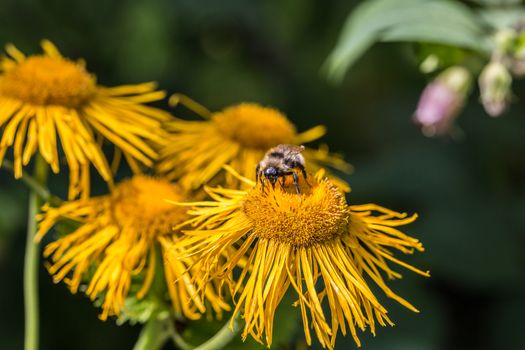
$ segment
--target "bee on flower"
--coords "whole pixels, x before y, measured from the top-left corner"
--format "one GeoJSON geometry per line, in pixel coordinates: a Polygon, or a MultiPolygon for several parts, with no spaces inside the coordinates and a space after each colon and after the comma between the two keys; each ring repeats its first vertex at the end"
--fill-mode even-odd
{"type": "MultiPolygon", "coordinates": [[[[170,179],[176,180],[186,188],[197,189],[211,181],[224,183],[233,188],[244,185],[236,177],[222,171],[225,165],[230,166],[243,176],[255,180],[254,168],[263,157],[267,150],[281,144],[300,146],[320,138],[325,132],[324,126],[318,126],[301,133],[297,132],[296,128],[285,115],[276,109],[252,103],[243,103],[228,107],[221,111],[213,113],[184,96],[174,95],[171,100],[173,105],[183,101],[206,120],[198,121],[172,120],[165,123],[165,128],[171,135],[168,143],[161,151],[157,171],[170,179]],[[216,180],[224,174],[225,179],[216,180]]],[[[345,172],[350,172],[352,168],[340,156],[329,153],[327,147],[323,146],[319,149],[305,148],[302,152],[313,170],[326,166],[345,172]]],[[[334,177],[333,181],[345,191],[349,191],[348,183],[334,177]]]]}
{"type": "Polygon", "coordinates": [[[305,161],[301,151],[304,151],[304,146],[278,145],[267,152],[262,160],[258,164],[256,168],[256,185],[261,178],[263,187],[266,180],[267,180],[274,186],[278,179],[282,179],[282,185],[284,186],[285,177],[290,174],[293,178],[293,181],[297,194],[300,194],[300,187],[299,189],[297,170],[299,170],[306,181],[307,174],[304,165],[305,161]]]}
{"type": "Polygon", "coordinates": [[[86,284],[85,293],[93,300],[102,298],[102,311],[99,317],[104,320],[111,316],[120,316],[133,284],[139,284],[141,288],[134,294],[137,299],[143,299],[150,290],[156,273],[163,270],[169,295],[176,313],[190,319],[197,319],[209,308],[219,315],[225,310],[229,310],[229,305],[220,298],[213,283],[205,286],[202,296],[197,295],[197,286],[190,281],[200,278],[201,271],[193,258],[185,257],[186,253],[174,244],[181,236],[180,232],[173,232],[172,227],[188,219],[185,208],[172,205],[168,201],[180,202],[186,200],[185,191],[163,179],[137,175],[118,184],[110,194],[83,200],[78,200],[67,202],[56,208],[47,205],[39,216],[40,223],[36,239],[39,241],[55,226],[66,220],[76,222],[78,226],[74,231],[59,238],[45,247],[43,255],[51,260],[48,269],[55,282],[65,281],[72,293],[77,293],[82,284],[86,284]],[[162,268],[158,267],[157,255],[160,250],[162,257],[162,268]]]}
{"type": "Polygon", "coordinates": [[[377,326],[393,325],[386,310],[367,282],[368,278],[387,295],[412,311],[417,312],[415,307],[388,287],[385,279],[401,278],[401,274],[393,269],[393,265],[401,266],[423,276],[429,276],[428,272],[420,270],[394,257],[394,250],[407,254],[424,249],[418,240],[403,233],[397,228],[415,221],[416,216],[396,212],[374,204],[356,205],[348,204],[342,191],[321,170],[315,176],[297,177],[300,194],[298,194],[293,175],[283,175],[282,186],[263,186],[264,178],[257,184],[245,178],[241,178],[251,189],[206,188],[212,200],[185,204],[190,207],[189,214],[194,217],[187,222],[195,228],[185,231],[186,237],[177,243],[198,258],[207,274],[202,282],[212,278],[228,285],[235,302],[234,316],[241,313],[244,323],[241,336],[246,339],[249,335],[261,343],[272,344],[274,314],[288,289],[293,289],[297,295],[297,304],[301,313],[306,342],[311,346],[313,333],[324,348],[333,349],[338,333],[350,333],[358,346],[360,342],[357,331],[369,329],[374,335],[377,326]]]}
{"type": "Polygon", "coordinates": [[[95,76],[86,70],[84,62],[71,60],[62,56],[58,50],[50,41],[44,40],[42,44],[43,54],[27,56],[12,45],[7,45],[6,49],[8,56],[0,58],[0,166],[9,148],[13,151],[15,178],[21,178],[23,167],[28,165],[37,151],[49,165],[55,174],[61,169],[59,149],[63,150],[69,171],[69,199],[79,196],[89,197],[90,177],[91,164],[108,184],[112,184],[114,171],[122,155],[134,171],[139,173],[141,166],[151,167],[158,154],[155,148],[164,143],[166,135],[160,123],[171,119],[171,114],[143,104],[164,99],[164,91],[158,91],[153,83],[107,87],[97,84],[95,76]],[[115,156],[110,165],[101,147],[105,140],[115,146],[115,156]]]}

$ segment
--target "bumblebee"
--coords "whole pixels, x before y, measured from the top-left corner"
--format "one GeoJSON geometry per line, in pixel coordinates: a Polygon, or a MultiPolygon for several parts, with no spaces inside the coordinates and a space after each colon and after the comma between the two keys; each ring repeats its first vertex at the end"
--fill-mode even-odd
{"type": "Polygon", "coordinates": [[[285,176],[292,175],[294,184],[297,194],[300,194],[299,179],[296,170],[300,171],[305,180],[307,176],[305,169],[305,160],[302,154],[305,146],[297,146],[285,144],[281,144],[267,151],[263,158],[256,167],[256,184],[260,179],[264,190],[265,181],[267,180],[274,186],[278,179],[282,178],[282,185],[284,185],[285,176]]]}

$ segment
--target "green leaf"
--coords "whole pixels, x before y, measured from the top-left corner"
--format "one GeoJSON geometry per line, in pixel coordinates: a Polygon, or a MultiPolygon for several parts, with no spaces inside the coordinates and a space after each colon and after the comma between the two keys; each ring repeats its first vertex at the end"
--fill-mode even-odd
{"type": "Polygon", "coordinates": [[[495,29],[506,29],[515,27],[522,23],[525,17],[525,9],[522,7],[508,7],[510,8],[493,9],[489,9],[483,10],[479,12],[480,16],[487,24],[491,26],[495,29]]]}
{"type": "Polygon", "coordinates": [[[159,307],[155,301],[148,299],[137,300],[136,296],[132,296],[126,298],[124,307],[121,314],[116,321],[117,325],[121,325],[127,322],[133,325],[137,323],[146,323],[155,313],[159,308],[159,307]]]}
{"type": "Polygon", "coordinates": [[[488,51],[488,44],[484,39],[484,29],[481,22],[469,8],[457,2],[442,0],[369,0],[356,8],[348,17],[336,46],[329,56],[325,65],[329,79],[336,81],[340,80],[349,67],[369,48],[377,41],[407,41],[426,42],[446,44],[479,51],[488,51]]]}
{"type": "Polygon", "coordinates": [[[514,5],[520,4],[523,0],[470,0],[481,5],[487,6],[500,7],[514,5]]]}
{"type": "Polygon", "coordinates": [[[383,14],[391,13],[398,7],[406,7],[419,2],[419,0],[401,0],[397,1],[379,0],[368,1],[357,7],[348,17],[341,32],[337,45],[329,56],[325,65],[329,78],[335,80],[341,79],[346,70],[378,39],[380,31],[392,25],[383,14]]]}
{"type": "Polygon", "coordinates": [[[381,40],[386,42],[397,41],[421,42],[447,44],[452,46],[473,49],[476,51],[485,51],[488,46],[488,43],[480,39],[476,33],[464,31],[456,25],[444,26],[438,21],[424,21],[418,22],[414,21],[413,23],[407,23],[402,26],[393,27],[382,35],[381,40]]]}

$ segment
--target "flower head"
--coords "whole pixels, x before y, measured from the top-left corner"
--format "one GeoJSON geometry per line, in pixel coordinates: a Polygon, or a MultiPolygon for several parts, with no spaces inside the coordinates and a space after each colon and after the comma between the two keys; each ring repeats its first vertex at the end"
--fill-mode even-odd
{"type": "Polygon", "coordinates": [[[293,184],[289,179],[282,186],[256,186],[247,191],[218,188],[208,190],[214,201],[195,203],[189,213],[195,217],[190,222],[197,228],[186,232],[187,236],[180,244],[195,252],[212,278],[229,282],[236,304],[234,314],[242,313],[245,322],[242,337],[250,336],[271,346],[275,311],[287,290],[292,287],[298,295],[296,305],[300,307],[307,344],[311,344],[311,329],[324,347],[333,348],[337,333],[350,333],[359,346],[357,329],[375,331],[376,325],[392,324],[385,310],[365,280],[366,275],[390,297],[412,310],[417,311],[412,305],[392,291],[385,282],[385,278],[401,278],[400,274],[391,269],[390,264],[400,265],[424,276],[429,275],[393,257],[393,249],[406,253],[423,250],[421,243],[399,231],[397,227],[414,221],[416,217],[398,213],[376,205],[348,205],[342,191],[320,173],[315,178],[301,179],[301,195],[296,194],[293,184]],[[228,281],[232,271],[240,267],[237,281],[228,281]],[[330,315],[326,315],[325,309],[330,309],[330,315]],[[222,255],[225,259],[218,259],[222,255]]]}
{"type": "Polygon", "coordinates": [[[119,315],[133,283],[140,283],[141,287],[135,294],[139,300],[149,292],[156,270],[156,243],[160,244],[164,262],[164,270],[171,300],[176,311],[188,318],[198,318],[205,309],[205,300],[209,300],[213,309],[218,313],[229,308],[213,291],[213,286],[206,287],[203,299],[196,295],[196,288],[191,282],[191,276],[198,277],[199,270],[195,268],[193,259],[181,257],[185,254],[173,244],[179,235],[171,230],[172,226],[182,222],[188,218],[185,209],[166,202],[186,200],[184,193],[177,187],[164,180],[138,175],[121,183],[109,195],[68,202],[57,208],[46,206],[40,218],[40,224],[36,239],[40,240],[55,225],[67,219],[78,223],[78,227],[72,232],[47,245],[43,255],[52,259],[48,269],[56,283],[62,280],[66,282],[72,293],[76,293],[82,283],[87,283],[86,293],[92,300],[103,297],[101,319],[105,320],[108,316],[119,315]]]}
{"type": "MultiPolygon", "coordinates": [[[[255,167],[267,150],[280,144],[300,145],[317,139],[325,133],[324,127],[319,126],[302,133],[298,133],[294,125],[278,110],[252,103],[244,103],[226,108],[219,112],[211,114],[208,120],[200,121],[188,121],[176,120],[166,123],[166,127],[173,135],[168,144],[161,152],[161,158],[157,170],[171,179],[177,179],[185,187],[195,189],[200,187],[216,177],[221,172],[224,165],[229,165],[246,177],[255,179],[255,167]]],[[[305,157],[313,169],[317,169],[322,165],[328,165],[343,171],[349,171],[351,167],[339,157],[329,153],[325,146],[317,150],[306,148],[304,152],[305,157]]],[[[226,183],[233,188],[240,185],[239,180],[230,174],[226,174],[226,183]]],[[[348,185],[341,180],[334,180],[343,188],[348,191],[348,185]]]]}
{"type": "Polygon", "coordinates": [[[511,87],[512,83],[512,75],[503,63],[495,59],[485,66],[479,77],[479,85],[481,97],[481,101],[485,110],[490,116],[495,117],[499,116],[508,108],[512,93],[511,87]]]}
{"type": "Polygon", "coordinates": [[[471,84],[472,77],[468,70],[459,66],[454,66],[446,70],[441,74],[425,88],[420,98],[418,106],[414,114],[414,121],[421,126],[423,133],[427,136],[433,136],[446,134],[462,108],[471,84]]]}
{"type": "Polygon", "coordinates": [[[117,165],[121,152],[133,169],[139,171],[140,165],[151,166],[157,155],[153,145],[162,145],[166,137],[160,122],[170,119],[170,114],[142,104],[164,98],[165,92],[155,90],[155,84],[126,85],[109,88],[98,85],[95,76],[88,72],[83,61],[73,61],[62,56],[51,42],[43,40],[42,45],[44,53],[27,57],[12,45],[5,47],[9,57],[0,58],[0,128],[3,132],[0,141],[0,165],[9,147],[13,149],[15,177],[21,177],[23,167],[29,163],[33,155],[38,151],[56,174],[60,171],[58,150],[60,145],[64,152],[70,175],[69,195],[71,199],[82,193],[86,198],[89,193],[89,170],[91,163],[106,182],[112,183],[112,169],[101,148],[101,142],[106,140],[115,145],[115,157],[113,166],[117,165]]]}

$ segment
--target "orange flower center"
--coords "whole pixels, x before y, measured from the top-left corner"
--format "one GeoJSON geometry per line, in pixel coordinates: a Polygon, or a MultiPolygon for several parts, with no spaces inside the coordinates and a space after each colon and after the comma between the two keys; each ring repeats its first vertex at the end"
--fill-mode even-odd
{"type": "Polygon", "coordinates": [[[180,189],[166,180],[153,178],[141,175],[137,175],[130,179],[121,183],[112,194],[113,212],[114,218],[119,226],[133,228],[135,232],[144,232],[148,234],[153,238],[163,234],[167,234],[172,231],[172,227],[184,221],[187,217],[185,208],[175,205],[169,201],[182,202],[186,200],[180,189]]]}
{"type": "Polygon", "coordinates": [[[38,105],[59,105],[67,107],[77,107],[85,102],[92,96],[95,90],[95,78],[86,71],[83,65],[63,58],[39,55],[35,55],[28,58],[22,62],[7,70],[0,77],[0,94],[6,96],[21,100],[27,103],[38,105]]]}
{"type": "Polygon", "coordinates": [[[254,148],[266,151],[266,150],[279,144],[292,143],[297,131],[294,126],[282,113],[275,109],[264,107],[251,103],[244,103],[235,106],[229,107],[220,112],[216,113],[212,116],[212,120],[219,133],[247,148],[254,148]]]}
{"type": "Polygon", "coordinates": [[[282,243],[289,244],[297,247],[308,246],[333,240],[346,232],[348,221],[348,209],[344,195],[340,190],[327,179],[317,180],[311,177],[307,181],[301,179],[299,183],[301,194],[297,194],[291,179],[287,178],[283,189],[278,181],[274,189],[268,182],[263,193],[261,184],[249,192],[243,204],[243,211],[253,224],[253,231],[259,238],[276,240],[282,243]]]}

